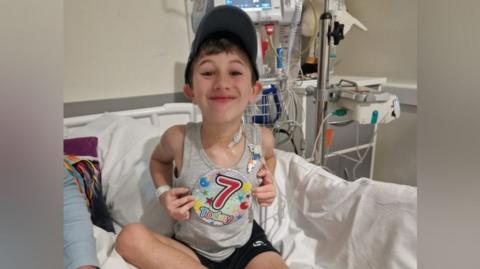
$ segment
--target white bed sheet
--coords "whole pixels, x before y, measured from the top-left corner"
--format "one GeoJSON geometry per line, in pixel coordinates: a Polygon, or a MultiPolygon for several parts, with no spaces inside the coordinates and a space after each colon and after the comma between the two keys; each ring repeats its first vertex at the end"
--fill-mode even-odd
{"type": "Polygon", "coordinates": [[[416,268],[417,211],[416,196],[416,187],[380,182],[365,178],[350,182],[343,180],[291,153],[276,151],[277,159],[276,179],[280,182],[279,187],[283,194],[279,202],[287,205],[286,214],[289,218],[288,225],[268,224],[275,221],[273,217],[280,209],[270,211],[270,218],[267,222],[267,233],[275,244],[281,247],[283,255],[292,268],[416,268]]]}
{"type": "MultiPolygon", "coordinates": [[[[256,220],[267,220],[261,223],[273,245],[279,249],[290,268],[339,268],[344,269],[357,268],[416,268],[417,208],[415,187],[379,182],[364,178],[351,182],[343,180],[291,153],[276,150],[277,162],[275,176],[279,191],[279,197],[261,218],[260,213],[256,210],[256,220]]],[[[154,146],[167,126],[155,126],[126,117],[112,114],[105,114],[84,127],[77,128],[69,137],[93,135],[99,138],[99,155],[102,167],[102,183],[106,195],[106,199],[118,229],[127,223],[140,222],[160,233],[171,235],[173,222],[169,219],[155,198],[153,185],[148,172],[148,159],[154,146]]],[[[114,249],[115,235],[96,227],[97,252],[103,268],[110,269],[134,268],[123,260],[114,249]]]]}

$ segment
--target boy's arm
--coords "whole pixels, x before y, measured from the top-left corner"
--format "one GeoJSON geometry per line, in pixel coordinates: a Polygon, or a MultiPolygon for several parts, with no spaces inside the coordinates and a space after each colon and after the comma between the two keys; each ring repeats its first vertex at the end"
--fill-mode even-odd
{"type": "MultiPolygon", "coordinates": [[[[181,166],[181,162],[183,151],[183,142],[185,131],[184,126],[177,125],[170,128],[163,135],[160,142],[153,151],[150,161],[150,171],[156,188],[167,185],[171,187],[172,183],[173,162],[179,169],[181,166]]],[[[174,220],[184,220],[190,217],[189,210],[193,206],[194,202],[193,196],[188,195],[188,188],[173,188],[161,194],[159,198],[160,202],[164,205],[167,210],[167,212],[174,220]]]]}
{"type": "Polygon", "coordinates": [[[262,127],[262,145],[263,157],[262,161],[264,161],[263,166],[257,174],[257,178],[258,177],[262,178],[262,182],[260,186],[254,188],[253,193],[257,200],[260,206],[264,207],[268,206],[272,204],[276,196],[276,189],[273,177],[273,173],[276,165],[276,161],[273,148],[274,148],[274,139],[272,134],[270,130],[262,127]]]}
{"type": "Polygon", "coordinates": [[[165,185],[172,185],[173,162],[175,159],[175,154],[179,149],[178,140],[178,135],[181,134],[181,126],[173,126],[166,130],[162,136],[159,144],[155,148],[151,156],[150,163],[150,172],[156,188],[165,185]]]}
{"type": "Polygon", "coordinates": [[[262,146],[263,156],[265,160],[267,166],[272,175],[273,176],[275,169],[276,164],[276,160],[274,152],[274,138],[272,133],[269,129],[261,127],[262,133],[262,146]]]}

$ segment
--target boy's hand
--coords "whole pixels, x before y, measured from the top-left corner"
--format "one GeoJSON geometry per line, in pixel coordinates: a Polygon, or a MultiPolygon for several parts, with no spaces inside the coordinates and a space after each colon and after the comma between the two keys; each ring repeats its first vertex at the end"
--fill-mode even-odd
{"type": "Polygon", "coordinates": [[[160,196],[160,201],[165,207],[169,216],[176,220],[180,221],[181,220],[185,220],[189,219],[190,215],[189,211],[193,206],[195,202],[192,195],[185,195],[189,192],[189,188],[173,188],[168,191],[164,193],[160,196]]]}
{"type": "Polygon", "coordinates": [[[257,176],[258,177],[262,178],[262,182],[260,186],[253,189],[253,193],[254,197],[256,197],[258,202],[260,206],[265,207],[270,206],[273,202],[276,196],[276,188],[273,181],[273,177],[271,172],[270,172],[266,166],[264,166],[258,171],[257,176]]]}

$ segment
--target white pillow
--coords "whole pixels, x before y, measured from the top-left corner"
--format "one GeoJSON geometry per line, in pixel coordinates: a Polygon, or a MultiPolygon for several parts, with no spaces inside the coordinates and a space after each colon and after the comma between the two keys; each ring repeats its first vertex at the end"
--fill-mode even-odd
{"type": "Polygon", "coordinates": [[[173,221],[167,214],[156,198],[154,185],[149,170],[149,159],[154,148],[159,141],[161,136],[168,126],[155,126],[127,117],[106,113],[83,127],[74,130],[71,137],[94,136],[98,137],[98,151],[102,173],[102,187],[110,213],[115,223],[121,226],[131,223],[142,223],[154,231],[168,236],[173,234],[173,221]]]}

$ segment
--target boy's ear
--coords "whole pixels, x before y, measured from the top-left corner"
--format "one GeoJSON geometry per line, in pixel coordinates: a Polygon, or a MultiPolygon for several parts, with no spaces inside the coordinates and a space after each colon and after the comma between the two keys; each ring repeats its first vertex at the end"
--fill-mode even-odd
{"type": "Polygon", "coordinates": [[[193,102],[194,95],[193,90],[189,84],[184,84],[182,88],[185,96],[190,100],[193,102]]]}
{"type": "Polygon", "coordinates": [[[252,93],[251,100],[249,101],[253,102],[255,101],[258,94],[261,93],[261,92],[263,88],[262,84],[260,82],[256,82],[253,86],[252,89],[252,93]]]}

